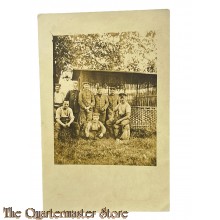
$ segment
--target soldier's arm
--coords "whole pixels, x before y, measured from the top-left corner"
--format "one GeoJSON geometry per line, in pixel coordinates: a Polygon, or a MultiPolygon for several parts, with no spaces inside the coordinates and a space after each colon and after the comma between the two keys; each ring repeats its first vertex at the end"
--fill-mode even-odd
{"type": "Polygon", "coordinates": [[[106,132],[106,129],[102,122],[100,122],[101,132],[103,134],[107,133],[106,132]]]}
{"type": "Polygon", "coordinates": [[[117,121],[121,121],[119,123],[123,121],[124,120],[130,119],[131,113],[131,106],[129,105],[127,105],[126,109],[126,113],[125,117],[122,118],[117,121]]]}
{"type": "Polygon", "coordinates": [[[55,117],[57,122],[62,126],[65,127],[67,126],[63,123],[62,122],[60,119],[60,109],[58,108],[56,112],[56,117],[55,117]]]}
{"type": "Polygon", "coordinates": [[[105,102],[104,109],[106,110],[107,109],[109,105],[109,101],[107,95],[105,98],[105,102]]]}
{"type": "Polygon", "coordinates": [[[73,114],[72,109],[69,108],[70,113],[69,114],[70,120],[68,124],[69,127],[74,120],[74,118],[75,118],[73,114]]]}
{"type": "Polygon", "coordinates": [[[125,120],[130,119],[131,113],[129,112],[125,114],[127,115],[126,116],[118,120],[122,121],[125,120]]]}
{"type": "Polygon", "coordinates": [[[66,95],[64,100],[67,101],[69,101],[70,95],[70,91],[68,91],[66,95]]]}
{"type": "Polygon", "coordinates": [[[79,92],[79,104],[81,108],[85,109],[86,107],[83,102],[82,99],[82,92],[79,92]]]}
{"type": "Polygon", "coordinates": [[[93,93],[91,91],[91,107],[93,108],[95,105],[95,98],[93,93]]]}
{"type": "Polygon", "coordinates": [[[118,111],[119,105],[119,103],[113,110],[114,112],[118,111]]]}

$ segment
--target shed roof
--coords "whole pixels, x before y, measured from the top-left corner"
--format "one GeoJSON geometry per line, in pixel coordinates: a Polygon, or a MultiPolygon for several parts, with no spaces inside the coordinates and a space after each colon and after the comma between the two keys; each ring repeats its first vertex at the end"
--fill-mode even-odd
{"type": "Polygon", "coordinates": [[[143,74],[152,75],[156,75],[158,74],[154,72],[150,73],[141,72],[127,71],[112,70],[101,70],[87,69],[73,69],[73,73],[75,71],[80,71],[95,72],[106,72],[121,73],[130,73],[143,74]]]}

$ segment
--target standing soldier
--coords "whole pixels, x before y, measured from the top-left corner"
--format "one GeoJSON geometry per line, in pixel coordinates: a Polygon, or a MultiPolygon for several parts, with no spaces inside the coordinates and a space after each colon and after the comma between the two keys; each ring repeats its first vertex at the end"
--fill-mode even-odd
{"type": "Polygon", "coordinates": [[[95,97],[95,104],[94,111],[95,113],[99,113],[99,120],[104,124],[105,124],[106,116],[106,110],[109,104],[109,103],[108,99],[106,95],[103,95],[103,91],[102,88],[98,88],[97,93],[97,95],[95,97]]]}
{"type": "Polygon", "coordinates": [[[115,87],[111,87],[110,89],[110,93],[108,97],[109,104],[107,110],[107,118],[108,120],[106,121],[106,125],[111,135],[113,135],[112,124],[117,117],[117,112],[114,112],[114,108],[119,104],[119,97],[116,93],[116,89],[115,87]]]}
{"type": "Polygon", "coordinates": [[[93,106],[94,108],[95,102],[94,95],[92,91],[89,90],[90,86],[88,82],[83,82],[83,90],[80,91],[79,96],[80,114],[80,125],[85,127],[84,128],[83,130],[84,130],[87,122],[92,120],[93,106]]]}
{"type": "Polygon", "coordinates": [[[73,89],[69,91],[68,92],[65,98],[66,101],[69,101],[69,106],[72,110],[75,117],[74,120],[76,122],[80,121],[79,120],[79,113],[80,109],[79,102],[79,94],[78,85],[78,81],[73,81],[73,89]]]}
{"type": "Polygon", "coordinates": [[[57,83],[55,85],[54,91],[55,89],[54,96],[54,115],[56,114],[56,110],[60,107],[62,106],[65,96],[64,93],[63,94],[60,90],[61,85],[57,83]]]}

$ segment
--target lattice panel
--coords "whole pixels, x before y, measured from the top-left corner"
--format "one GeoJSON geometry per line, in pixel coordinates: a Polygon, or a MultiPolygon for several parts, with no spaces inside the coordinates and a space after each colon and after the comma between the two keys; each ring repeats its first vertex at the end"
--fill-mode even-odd
{"type": "Polygon", "coordinates": [[[132,106],[131,115],[131,127],[134,129],[145,129],[149,131],[156,131],[157,117],[157,111],[156,107],[146,106],[132,106]]]}

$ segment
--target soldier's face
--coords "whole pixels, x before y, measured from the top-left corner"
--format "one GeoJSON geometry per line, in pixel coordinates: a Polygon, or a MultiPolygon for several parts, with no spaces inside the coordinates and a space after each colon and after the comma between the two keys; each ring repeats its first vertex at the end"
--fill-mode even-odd
{"type": "Polygon", "coordinates": [[[85,89],[83,90],[89,90],[89,85],[88,84],[84,84],[83,88],[85,89]]]}
{"type": "Polygon", "coordinates": [[[69,102],[68,101],[64,101],[63,106],[64,109],[67,109],[69,106],[69,102]]]}
{"type": "Polygon", "coordinates": [[[114,89],[110,89],[110,92],[113,96],[115,94],[115,90],[114,89]]]}
{"type": "Polygon", "coordinates": [[[102,89],[98,89],[97,92],[98,94],[102,94],[102,89]]]}
{"type": "Polygon", "coordinates": [[[125,103],[126,100],[125,96],[121,96],[120,99],[120,101],[122,104],[125,103]]]}
{"type": "Polygon", "coordinates": [[[76,90],[78,89],[78,82],[73,82],[73,89],[76,90]]]}
{"type": "Polygon", "coordinates": [[[93,116],[93,120],[96,121],[100,120],[99,119],[99,116],[93,116]]]}
{"type": "Polygon", "coordinates": [[[57,94],[60,90],[60,86],[55,86],[55,92],[57,92],[57,94]]]}

